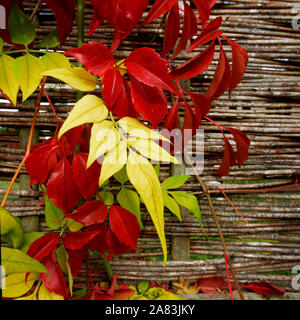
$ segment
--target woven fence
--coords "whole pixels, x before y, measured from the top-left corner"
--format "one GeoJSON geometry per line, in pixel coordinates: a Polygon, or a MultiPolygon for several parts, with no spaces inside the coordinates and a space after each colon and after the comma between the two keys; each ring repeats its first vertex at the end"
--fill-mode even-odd
{"type": "MultiPolygon", "coordinates": [[[[221,132],[205,119],[201,127],[204,131],[204,170],[200,175],[208,187],[239,283],[261,280],[268,281],[291,292],[300,290],[292,287],[292,268],[300,263],[300,188],[296,181],[300,171],[300,26],[296,16],[300,11],[300,1],[241,0],[228,2],[223,0],[217,3],[212,12],[212,18],[220,15],[224,18],[222,29],[227,37],[237,40],[249,53],[249,62],[243,81],[232,94],[230,98],[226,94],[214,101],[208,117],[226,127],[233,127],[245,132],[251,140],[249,159],[241,168],[233,167],[228,177],[217,177],[216,172],[221,162],[224,145],[221,132]],[[220,187],[238,210],[249,223],[244,222],[219,189],[220,187]]],[[[223,249],[218,231],[206,198],[195,176],[192,176],[182,189],[197,196],[206,233],[201,229],[197,220],[188,214],[184,214],[182,223],[166,211],[165,228],[169,257],[166,268],[162,268],[162,251],[153,225],[145,209],[142,215],[145,228],[140,235],[138,251],[122,255],[111,262],[112,269],[120,281],[129,283],[144,279],[154,280],[162,283],[177,280],[181,274],[185,280],[194,281],[200,278],[215,276],[226,277],[223,249]]],[[[34,102],[37,92],[28,103],[14,106],[0,99],[0,179],[1,183],[0,196],[5,193],[5,184],[10,180],[23,156],[34,110],[34,102]]],[[[41,198],[41,192],[29,188],[29,180],[24,168],[7,203],[7,207],[14,215],[21,217],[27,231],[48,231],[44,217],[44,207],[35,209],[41,198]]],[[[141,29],[138,36],[133,32],[124,42],[116,53],[118,58],[125,58],[135,48],[149,45],[159,52],[162,48],[164,30],[160,19],[141,29]]],[[[76,91],[52,79],[48,79],[47,91],[60,118],[64,121],[76,100],[76,91]]],[[[35,143],[43,141],[54,133],[57,123],[45,98],[40,108],[35,131],[35,143]]],[[[54,28],[56,22],[50,11],[42,5],[38,17],[38,41],[54,28]]],[[[205,93],[217,64],[216,60],[203,76],[193,79],[190,85],[191,92],[205,93]]],[[[104,23],[90,38],[86,36],[85,41],[99,41],[110,46],[113,29],[104,23]]],[[[89,265],[95,272],[94,280],[105,279],[105,271],[98,258],[90,258],[89,265]]],[[[77,46],[77,29],[74,21],[74,29],[61,50],[66,50],[77,46]]],[[[162,165],[160,180],[178,172],[178,168],[162,165]]],[[[85,30],[87,34],[92,14],[91,4],[87,0],[85,12],[85,30]]],[[[188,53],[177,57],[172,64],[180,64],[191,58],[188,53]]],[[[26,13],[31,13],[37,1],[28,1],[24,3],[26,13]]],[[[84,268],[75,281],[80,285],[87,280],[84,268]]],[[[224,49],[230,59],[230,49],[224,42],[224,49]]],[[[185,110],[179,110],[182,117],[185,110]]]]}

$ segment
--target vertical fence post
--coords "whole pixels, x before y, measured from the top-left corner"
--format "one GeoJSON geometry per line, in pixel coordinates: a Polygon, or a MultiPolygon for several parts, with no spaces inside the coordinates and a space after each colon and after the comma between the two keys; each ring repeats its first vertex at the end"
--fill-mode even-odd
{"type": "MultiPolygon", "coordinates": [[[[172,260],[177,261],[190,261],[190,241],[188,237],[177,236],[173,236],[171,240],[171,256],[172,260]]],[[[182,160],[182,164],[171,164],[171,175],[173,176],[186,175],[186,167],[182,160]]],[[[191,85],[190,80],[180,80],[180,84],[183,90],[189,91],[191,85]]],[[[188,210],[182,207],[180,208],[183,221],[185,217],[188,216],[188,210]]],[[[178,128],[182,128],[183,123],[183,119],[179,119],[178,128]]]]}
{"type": "MultiPolygon", "coordinates": [[[[22,217],[21,220],[22,226],[25,233],[34,232],[40,231],[39,230],[39,217],[37,216],[30,216],[26,217],[22,217]]],[[[26,150],[27,145],[30,133],[30,128],[22,128],[19,132],[19,144],[20,148],[26,150]]],[[[22,190],[31,190],[30,185],[30,178],[28,174],[20,174],[19,177],[19,189],[22,190]]],[[[37,144],[39,141],[39,130],[35,129],[33,135],[32,144],[37,144]]],[[[31,198],[22,198],[28,200],[31,198]]]]}

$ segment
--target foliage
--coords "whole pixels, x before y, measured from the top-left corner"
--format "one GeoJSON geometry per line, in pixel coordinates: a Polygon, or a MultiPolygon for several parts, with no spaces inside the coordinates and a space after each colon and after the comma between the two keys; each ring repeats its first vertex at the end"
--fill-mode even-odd
{"type": "Polygon", "coordinates": [[[77,102],[64,123],[57,118],[57,129],[52,138],[30,148],[24,159],[25,165],[30,177],[31,185],[40,185],[44,193],[46,224],[54,232],[43,235],[39,234],[24,235],[18,219],[14,218],[7,210],[1,207],[1,233],[5,240],[20,250],[3,248],[8,269],[6,297],[31,300],[79,299],[73,291],[73,278],[79,274],[83,262],[92,251],[102,257],[112,282],[110,287],[104,289],[90,281],[91,286],[80,299],[105,299],[128,298],[133,294],[133,299],[178,299],[175,295],[161,288],[144,288],[141,283],[137,291],[120,285],[117,290],[116,279],[107,263],[115,256],[137,250],[139,233],[143,226],[141,216],[141,202],[145,207],[152,220],[160,240],[166,266],[167,260],[167,250],[164,227],[164,207],[181,219],[180,206],[187,208],[198,220],[202,227],[201,214],[196,197],[184,191],[176,190],[186,183],[190,176],[170,177],[161,184],[159,178],[159,166],[154,167],[152,163],[179,163],[173,153],[184,146],[191,137],[185,130],[189,128],[194,136],[204,118],[219,127],[224,137],[224,153],[218,175],[227,175],[231,167],[237,163],[240,167],[247,159],[250,141],[244,133],[234,128],[224,128],[207,117],[212,101],[219,97],[228,89],[229,95],[242,79],[248,60],[247,52],[236,42],[226,37],[221,29],[222,17],[209,21],[210,12],[217,0],[194,0],[195,10],[184,0],[184,9],[180,8],[177,0],[157,0],[139,26],[141,28],[162,16],[166,16],[164,41],[161,55],[150,47],[141,47],[132,51],[126,59],[118,61],[116,51],[124,40],[138,24],[149,4],[148,0],[117,1],[103,0],[92,0],[94,14],[90,27],[90,35],[106,20],[115,30],[110,48],[99,42],[85,43],[62,54],[56,51],[64,42],[71,31],[76,11],[76,1],[45,0],[44,2],[55,15],[58,28],[53,30],[39,43],[40,48],[35,49],[36,28],[22,10],[22,1],[8,0],[3,4],[8,14],[8,30],[0,30],[0,91],[13,105],[17,105],[19,89],[24,103],[39,88],[40,94],[44,93],[52,105],[43,85],[48,77],[53,77],[82,92],[83,96],[77,102]],[[178,80],[200,76],[213,62],[217,44],[220,49],[217,67],[210,86],[205,95],[183,91],[178,80]],[[153,129],[160,125],[169,130],[178,128],[179,107],[184,107],[184,124],[180,127],[184,140],[170,141],[153,129]],[[170,62],[184,50],[191,52],[205,44],[205,49],[183,64],[172,68],[170,62]],[[232,52],[231,67],[223,47],[224,40],[230,45],[232,52]],[[224,131],[228,129],[236,142],[237,156],[224,131]],[[174,104],[169,111],[166,92],[174,97],[174,104]],[[17,49],[9,51],[4,49],[2,38],[17,49]],[[74,57],[82,66],[72,65],[66,57],[74,57]],[[110,181],[118,183],[116,195],[109,186],[110,181]],[[162,147],[162,142],[171,145],[171,153],[162,147]],[[182,10],[183,28],[179,30],[182,10]],[[200,20],[202,28],[198,33],[200,20]]]}

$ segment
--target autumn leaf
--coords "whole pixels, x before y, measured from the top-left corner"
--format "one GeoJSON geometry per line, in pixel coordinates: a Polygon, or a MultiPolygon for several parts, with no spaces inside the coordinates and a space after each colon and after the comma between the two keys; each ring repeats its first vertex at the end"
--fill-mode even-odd
{"type": "Polygon", "coordinates": [[[167,251],[165,235],[164,228],[164,206],[161,187],[158,178],[154,169],[152,165],[148,161],[148,160],[134,152],[130,150],[126,167],[129,179],[145,203],[146,206],[151,217],[157,232],[160,239],[164,256],[164,265],[166,265],[167,255],[167,251]]]}
{"type": "Polygon", "coordinates": [[[181,294],[194,294],[198,293],[197,283],[191,284],[190,283],[190,282],[184,280],[182,276],[179,276],[178,281],[179,282],[172,282],[174,293],[181,294]]]}

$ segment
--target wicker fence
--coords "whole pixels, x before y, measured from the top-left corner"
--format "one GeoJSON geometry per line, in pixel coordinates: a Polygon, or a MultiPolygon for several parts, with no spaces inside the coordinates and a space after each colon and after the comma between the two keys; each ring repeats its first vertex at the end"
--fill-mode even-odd
{"type": "MultiPolygon", "coordinates": [[[[300,170],[300,26],[296,16],[300,11],[300,1],[238,0],[228,2],[221,0],[212,11],[213,16],[223,15],[224,21],[222,29],[227,36],[238,41],[249,53],[249,62],[244,79],[229,99],[227,94],[214,101],[209,117],[224,126],[234,127],[245,132],[251,140],[249,159],[241,168],[234,167],[228,177],[217,178],[216,173],[222,157],[223,139],[217,128],[204,120],[202,127],[205,133],[205,168],[200,177],[207,183],[229,252],[240,283],[258,280],[266,280],[291,292],[300,290],[292,287],[292,267],[300,264],[300,187],[295,183],[300,170]],[[250,222],[245,223],[215,186],[216,180],[242,215],[250,222]]],[[[162,268],[160,244],[149,216],[142,214],[145,228],[140,237],[138,252],[126,254],[112,262],[112,267],[118,278],[126,283],[144,279],[166,282],[176,280],[180,274],[189,281],[211,276],[226,277],[223,251],[218,232],[206,199],[195,177],[191,177],[182,189],[197,195],[202,214],[206,237],[194,217],[185,215],[182,224],[176,218],[166,213],[165,229],[170,257],[166,268],[162,268]],[[189,260],[178,261],[178,243],[189,248],[189,260]]],[[[0,99],[0,174],[1,186],[10,179],[22,158],[26,144],[26,135],[31,124],[35,103],[19,104],[16,108],[0,99]]],[[[28,177],[24,169],[18,181],[19,188],[12,191],[7,206],[15,215],[21,217],[28,231],[48,231],[45,223],[43,207],[34,210],[42,194],[29,188],[28,177]]],[[[138,37],[133,34],[125,41],[117,52],[118,58],[125,58],[132,49],[145,45],[160,51],[162,46],[163,30],[159,20],[141,29],[138,37]]],[[[47,85],[47,90],[60,118],[64,120],[74,104],[77,92],[51,79],[52,84],[47,85]]],[[[54,133],[56,121],[45,99],[38,117],[35,142],[42,141],[54,133]]],[[[40,39],[54,27],[56,21],[43,5],[39,17],[38,39],[40,39]]],[[[190,85],[192,92],[205,92],[217,63],[217,60],[202,77],[195,78],[190,85]]],[[[86,37],[86,41],[95,40],[109,45],[113,29],[105,24],[90,38],[86,37]]],[[[91,259],[90,265],[97,273],[95,280],[105,278],[101,263],[96,259],[91,259]]],[[[65,50],[77,46],[77,33],[75,23],[73,32],[61,50],[65,50]]],[[[86,10],[86,33],[92,16],[91,6],[87,1],[86,10]]],[[[164,179],[174,172],[169,166],[163,166],[160,178],[164,179]]],[[[29,14],[35,5],[34,0],[23,2],[29,14]]],[[[177,58],[173,64],[182,63],[190,57],[186,54],[177,58]]],[[[76,281],[85,283],[85,273],[83,269],[76,281]]],[[[230,58],[230,49],[224,43],[224,48],[230,58]]],[[[0,195],[5,193],[4,187],[0,191],[0,195]]]]}

